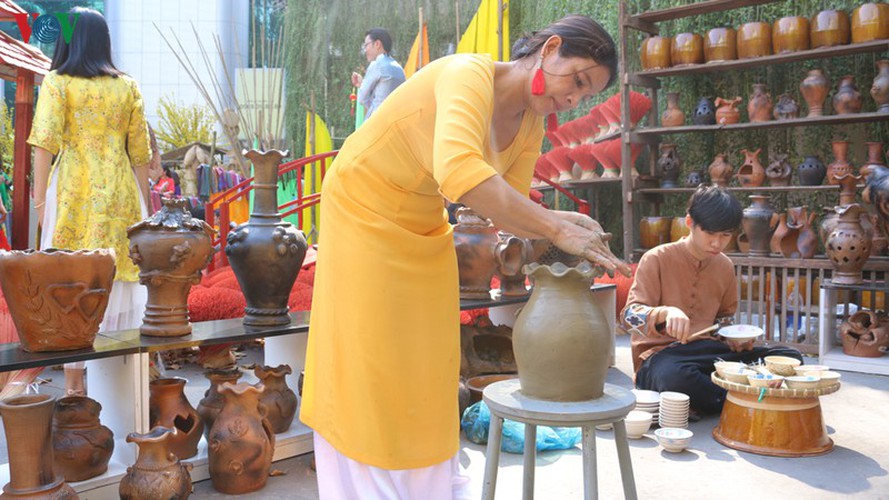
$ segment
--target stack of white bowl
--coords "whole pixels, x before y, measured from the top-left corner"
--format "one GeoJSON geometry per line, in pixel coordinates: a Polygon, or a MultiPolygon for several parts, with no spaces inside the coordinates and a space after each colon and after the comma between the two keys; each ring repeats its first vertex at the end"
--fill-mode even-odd
{"type": "Polygon", "coordinates": [[[643,411],[652,414],[652,422],[657,422],[660,402],[660,395],[657,391],[634,389],[632,391],[636,397],[636,403],[635,410],[643,411]]]}
{"type": "Polygon", "coordinates": [[[690,402],[689,396],[682,393],[668,391],[660,393],[659,418],[659,425],[663,428],[687,428],[690,402]]]}

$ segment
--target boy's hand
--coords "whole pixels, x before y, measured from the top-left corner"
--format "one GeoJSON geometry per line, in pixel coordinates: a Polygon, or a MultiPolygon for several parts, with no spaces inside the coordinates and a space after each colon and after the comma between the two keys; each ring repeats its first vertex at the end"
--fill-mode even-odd
{"type": "Polygon", "coordinates": [[[687,315],[679,308],[671,306],[667,306],[660,310],[660,322],[665,323],[665,330],[667,334],[675,338],[684,344],[687,343],[687,339],[690,334],[690,321],[687,315]]]}

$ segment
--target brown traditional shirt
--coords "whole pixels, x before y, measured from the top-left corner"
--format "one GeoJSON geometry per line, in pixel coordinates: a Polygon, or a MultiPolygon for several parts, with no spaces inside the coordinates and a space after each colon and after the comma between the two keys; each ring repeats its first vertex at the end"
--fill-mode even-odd
{"type": "Polygon", "coordinates": [[[700,261],[694,257],[688,248],[688,239],[684,238],[676,242],[659,246],[646,252],[639,263],[626,305],[620,316],[623,325],[631,334],[631,344],[634,366],[634,371],[638,371],[645,359],[677,340],[656,327],[655,322],[659,312],[665,306],[677,307],[689,317],[691,333],[702,330],[722,319],[734,315],[738,304],[737,285],[733,263],[723,253],[700,261]]]}

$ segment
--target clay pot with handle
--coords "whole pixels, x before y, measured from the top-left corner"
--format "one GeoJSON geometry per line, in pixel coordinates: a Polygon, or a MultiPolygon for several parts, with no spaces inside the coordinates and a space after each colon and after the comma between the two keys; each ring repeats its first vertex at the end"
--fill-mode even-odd
{"type": "Polygon", "coordinates": [[[740,119],[740,112],[737,107],[742,102],[742,98],[739,96],[730,100],[717,97],[715,104],[717,108],[715,115],[716,122],[722,125],[739,123],[740,119]]]}

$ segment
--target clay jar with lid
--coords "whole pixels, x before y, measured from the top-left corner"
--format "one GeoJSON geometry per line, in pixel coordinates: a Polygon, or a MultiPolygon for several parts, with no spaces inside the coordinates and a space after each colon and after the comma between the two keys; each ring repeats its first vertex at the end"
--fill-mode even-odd
{"type": "Polygon", "coordinates": [[[738,58],[737,49],[737,33],[733,28],[727,27],[710,29],[703,38],[704,42],[704,56],[706,62],[716,62],[734,60],[738,58]]]}
{"type": "Polygon", "coordinates": [[[772,36],[773,52],[776,54],[804,50],[808,50],[810,46],[810,30],[809,21],[806,17],[798,16],[788,16],[774,21],[772,29],[772,36]]]}
{"type": "Polygon", "coordinates": [[[769,24],[764,22],[749,22],[740,26],[737,33],[737,49],[739,59],[743,59],[766,56],[772,54],[772,47],[771,28],[769,24]]]}
{"type": "Polygon", "coordinates": [[[114,449],[114,439],[112,431],[101,423],[99,417],[102,406],[96,401],[84,396],[70,396],[59,399],[56,403],[55,413],[53,417],[53,446],[56,472],[62,474],[68,482],[82,481],[102,474],[106,471],[114,449]]]}
{"type": "Polygon", "coordinates": [[[870,91],[872,97],[877,107],[876,112],[889,113],[889,60],[884,59],[876,62],[877,69],[877,73],[873,81],[870,91]]]}
{"type": "Polygon", "coordinates": [[[827,9],[815,14],[812,18],[810,24],[810,40],[811,48],[827,47],[848,44],[851,39],[851,26],[848,14],[842,10],[827,9]]]}
{"type": "Polygon", "coordinates": [[[671,45],[672,41],[670,37],[652,36],[642,41],[640,53],[641,65],[644,70],[652,70],[669,68],[672,64],[671,57],[671,45]]]}
{"type": "Polygon", "coordinates": [[[682,66],[694,64],[699,64],[704,62],[703,42],[701,35],[690,33],[680,33],[673,37],[671,45],[671,59],[673,66],[682,66]]]}
{"type": "Polygon", "coordinates": [[[881,3],[865,3],[854,10],[851,19],[852,43],[859,43],[889,38],[889,4],[881,3]]]}

